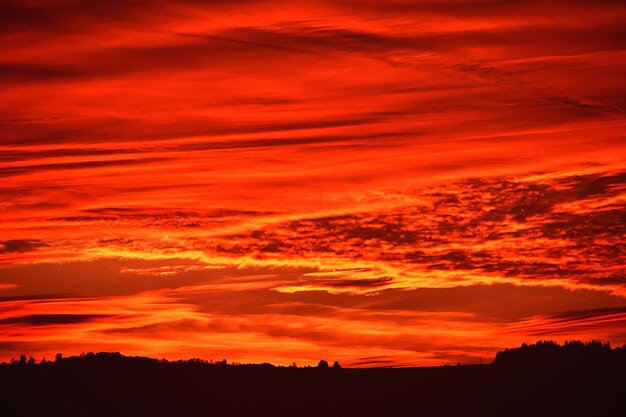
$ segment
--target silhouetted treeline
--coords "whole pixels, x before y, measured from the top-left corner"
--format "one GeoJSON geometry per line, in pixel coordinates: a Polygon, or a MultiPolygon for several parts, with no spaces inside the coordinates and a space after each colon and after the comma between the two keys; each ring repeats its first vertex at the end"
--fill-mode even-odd
{"type": "Polygon", "coordinates": [[[552,342],[542,342],[500,352],[493,364],[418,368],[389,368],[367,369],[341,368],[338,363],[332,366],[322,359],[317,367],[279,367],[268,364],[241,365],[195,359],[184,361],[168,361],[137,357],[126,357],[118,353],[92,353],[65,358],[58,354],[55,360],[38,363],[25,357],[0,365],[0,415],[16,417],[25,416],[117,416],[180,416],[184,417],[207,416],[463,416],[607,416],[626,415],[624,348],[612,349],[608,344],[572,342],[560,346],[552,342]]]}
{"type": "Polygon", "coordinates": [[[497,353],[493,364],[499,366],[524,367],[535,367],[539,366],[546,367],[573,366],[626,365],[626,347],[612,349],[609,343],[603,343],[599,341],[591,341],[586,343],[579,341],[568,341],[561,345],[552,341],[540,341],[534,344],[522,344],[520,348],[506,349],[497,353]]]}

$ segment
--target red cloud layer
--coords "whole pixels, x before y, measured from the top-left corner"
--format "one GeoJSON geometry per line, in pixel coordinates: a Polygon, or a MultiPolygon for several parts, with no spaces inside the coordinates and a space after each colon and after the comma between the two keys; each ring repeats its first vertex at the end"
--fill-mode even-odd
{"type": "Polygon", "coordinates": [[[87,6],[63,0],[40,3],[11,1],[2,4],[0,79],[5,85],[0,112],[0,269],[2,357],[26,352],[52,354],[52,350],[124,350],[151,355],[225,357],[242,360],[315,361],[325,351],[352,364],[429,364],[491,356],[497,349],[535,337],[624,339],[622,311],[624,293],[624,223],[626,155],[624,131],[625,8],[622,2],[446,1],[340,2],[313,1],[279,4],[260,1],[222,2],[110,2],[87,6]],[[530,301],[505,309],[486,294],[494,290],[530,301]],[[442,305],[434,309],[424,291],[440,291],[442,305]],[[466,290],[467,303],[458,303],[459,291],[466,290]],[[373,306],[389,305],[381,314],[373,306]]]}

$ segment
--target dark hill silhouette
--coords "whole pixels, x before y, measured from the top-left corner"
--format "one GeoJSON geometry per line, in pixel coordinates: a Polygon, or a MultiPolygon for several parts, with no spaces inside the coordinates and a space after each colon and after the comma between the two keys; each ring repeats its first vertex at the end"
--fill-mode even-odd
{"type": "Polygon", "coordinates": [[[65,358],[58,354],[54,362],[37,363],[24,357],[0,366],[0,415],[13,417],[26,416],[134,416],[330,416],[607,416],[626,415],[624,396],[626,385],[626,353],[624,348],[612,349],[608,344],[571,342],[561,346],[551,341],[499,352],[493,364],[418,368],[397,368],[359,369],[336,366],[306,367],[277,367],[270,364],[231,365],[224,360],[216,363],[197,359],[185,361],[166,361],[140,357],[126,357],[118,353],[95,353],[65,358]]]}

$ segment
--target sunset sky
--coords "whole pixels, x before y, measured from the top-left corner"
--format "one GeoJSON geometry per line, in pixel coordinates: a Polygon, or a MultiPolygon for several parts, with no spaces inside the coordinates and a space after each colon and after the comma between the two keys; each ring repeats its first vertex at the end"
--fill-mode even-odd
{"type": "Polygon", "coordinates": [[[598,339],[622,346],[626,340],[626,3],[622,0],[482,0],[298,1],[224,0],[151,1],[3,0],[0,15],[0,362],[23,354],[52,359],[57,352],[111,351],[169,359],[188,358],[309,365],[325,359],[349,366],[405,366],[489,362],[500,349],[538,340],[598,339]]]}

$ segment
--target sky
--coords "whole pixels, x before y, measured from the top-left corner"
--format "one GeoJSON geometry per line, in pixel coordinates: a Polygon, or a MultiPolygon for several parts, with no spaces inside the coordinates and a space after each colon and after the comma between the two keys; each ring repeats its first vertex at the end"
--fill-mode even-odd
{"type": "Polygon", "coordinates": [[[491,361],[498,350],[540,340],[601,340],[622,346],[626,341],[626,5],[623,1],[457,0],[152,1],[3,0],[0,13],[0,362],[24,354],[40,359],[92,351],[119,351],[127,355],[309,365],[324,359],[350,366],[420,366],[491,361]]]}

